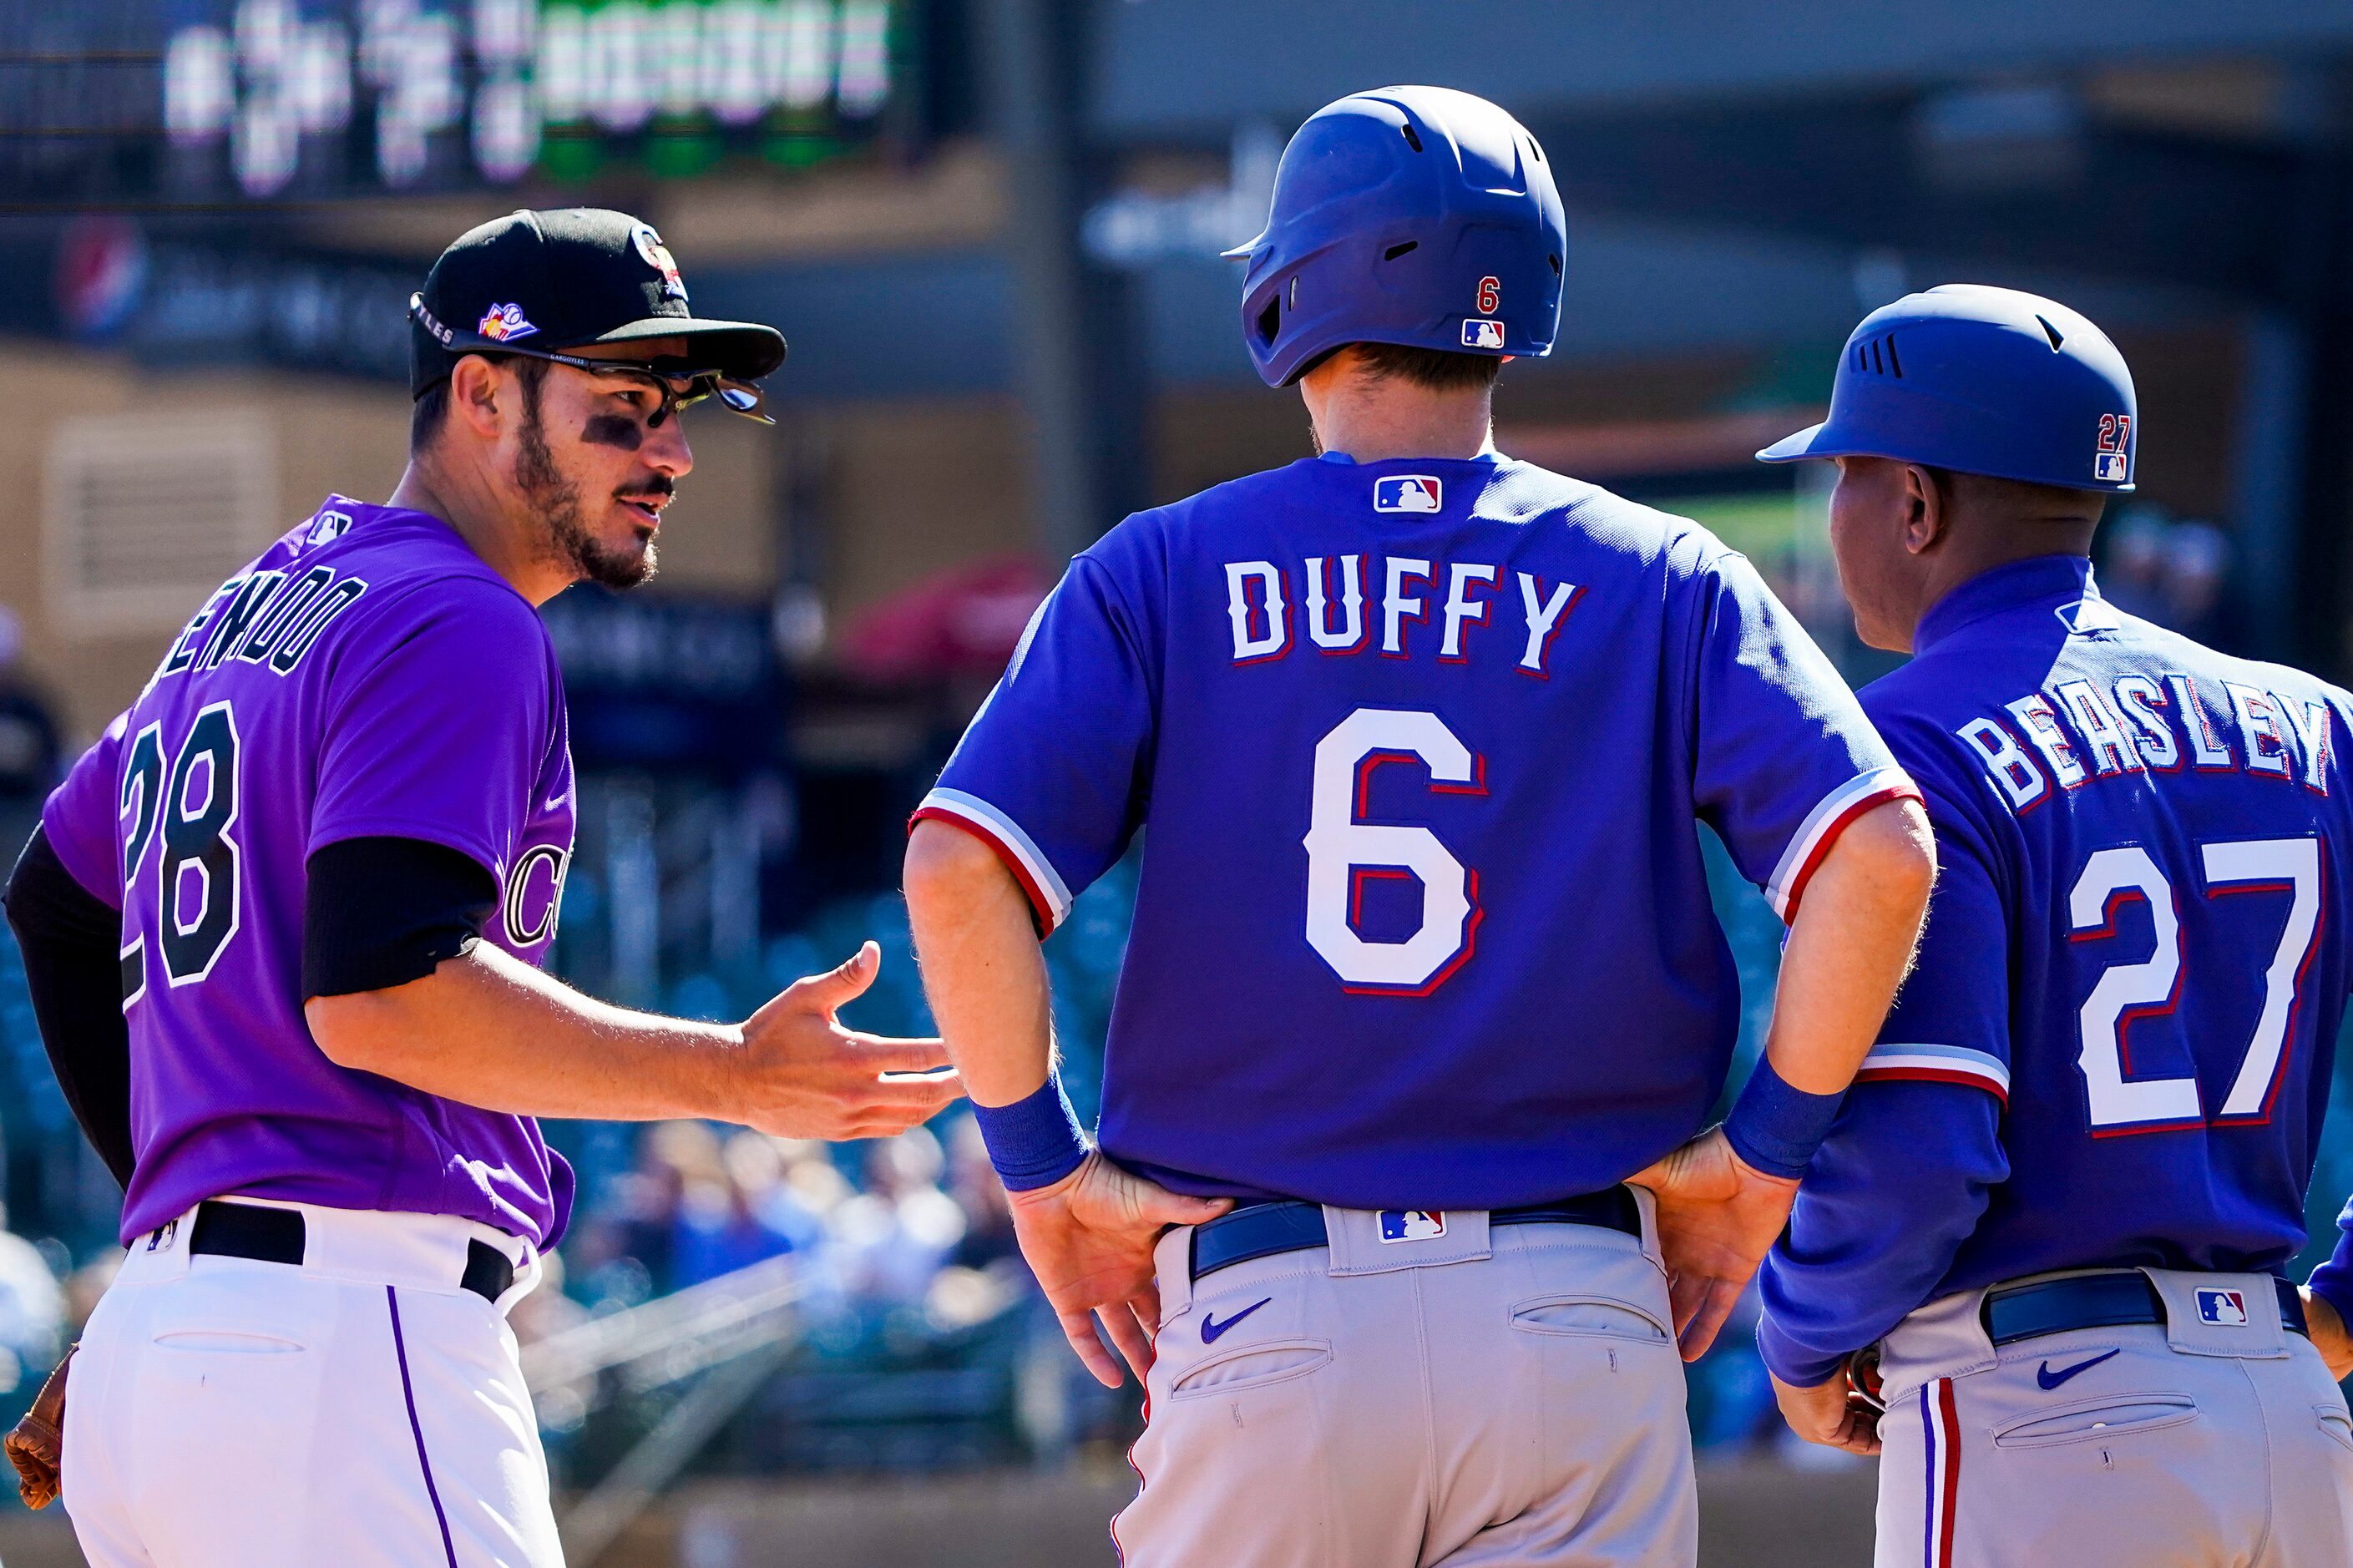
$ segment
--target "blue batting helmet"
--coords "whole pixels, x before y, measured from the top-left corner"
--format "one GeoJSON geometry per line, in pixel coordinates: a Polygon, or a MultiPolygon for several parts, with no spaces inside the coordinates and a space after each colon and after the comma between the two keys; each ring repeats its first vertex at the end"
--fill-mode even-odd
{"type": "Polygon", "coordinates": [[[1764,462],[1867,455],[2031,483],[2116,492],[2134,490],[2137,406],[2130,373],[2119,351],[2094,322],[2062,304],[2022,291],[1981,285],[1947,284],[1905,297],[1866,316],[1848,341],[1836,374],[1829,418],[1756,454],[1764,462]]]}
{"type": "Polygon", "coordinates": [[[1307,121],[1288,144],[1279,166],[1269,220],[1261,235],[1226,255],[1248,260],[1241,312],[1249,353],[1268,385],[1287,385],[1335,347],[1360,341],[1502,356],[1549,354],[1558,327],[1567,231],[1561,204],[1543,151],[1516,119],[1483,99],[1448,89],[1406,85],[1342,98],[1307,121]]]}

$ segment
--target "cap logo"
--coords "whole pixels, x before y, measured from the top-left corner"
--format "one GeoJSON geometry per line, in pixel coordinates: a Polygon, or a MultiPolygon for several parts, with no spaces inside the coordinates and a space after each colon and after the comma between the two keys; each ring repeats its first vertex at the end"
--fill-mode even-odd
{"type": "Polygon", "coordinates": [[[651,226],[638,221],[632,229],[633,243],[641,258],[661,275],[664,296],[683,300],[688,297],[679,269],[672,256],[651,226]]]}
{"type": "Polygon", "coordinates": [[[519,304],[510,302],[491,305],[478,322],[477,334],[496,342],[503,342],[533,334],[539,330],[526,319],[519,304]]]}
{"type": "Polygon", "coordinates": [[[1376,512],[1393,513],[1435,513],[1442,509],[1442,483],[1436,476],[1398,475],[1377,478],[1374,497],[1376,512]]]}
{"type": "Polygon", "coordinates": [[[1461,342],[1464,347],[1502,352],[1504,346],[1504,331],[1503,322],[1492,320],[1466,319],[1461,327],[1461,342]]]}
{"type": "Polygon", "coordinates": [[[2126,414],[2109,414],[2100,417],[2094,478],[2101,482],[2122,483],[2127,481],[2129,471],[2129,454],[2133,416],[2126,414]]]}

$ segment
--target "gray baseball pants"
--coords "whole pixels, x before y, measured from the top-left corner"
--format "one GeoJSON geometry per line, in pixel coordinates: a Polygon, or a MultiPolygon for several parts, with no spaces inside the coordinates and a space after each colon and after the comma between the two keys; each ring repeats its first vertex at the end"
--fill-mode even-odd
{"type": "Polygon", "coordinates": [[[2068,1331],[1992,1346],[1979,1315],[1982,1289],[1932,1301],[1899,1324],[1882,1347],[1884,1389],[1876,1563],[1884,1568],[2342,1568],[2353,1560],[2353,1428],[2344,1398],[2307,1339],[2283,1327],[2270,1277],[2146,1270],[2168,1307],[2168,1323],[2068,1331]],[[2226,1292],[2233,1305],[2223,1322],[2201,1321],[2200,1291],[2226,1292]]]}
{"type": "Polygon", "coordinates": [[[1143,1488],[1113,1525],[1125,1568],[1601,1568],[1605,1565],[1690,1565],[1696,1559],[1697,1519],[1685,1393],[1647,1194],[1641,1194],[1645,1240],[1596,1226],[1550,1224],[1488,1227],[1483,1211],[1448,1211],[1443,1237],[1382,1242],[1377,1215],[1326,1208],[1331,1246],[1268,1257],[1189,1279],[1189,1229],[1163,1237],[1156,1257],[1163,1310],[1143,1435],[1131,1455],[1143,1488]]]}

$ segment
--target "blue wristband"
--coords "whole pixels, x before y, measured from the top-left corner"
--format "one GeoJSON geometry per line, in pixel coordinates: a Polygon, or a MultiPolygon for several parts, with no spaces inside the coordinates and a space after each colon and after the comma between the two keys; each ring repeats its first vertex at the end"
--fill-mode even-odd
{"type": "Polygon", "coordinates": [[[1002,1107],[972,1106],[993,1166],[1008,1191],[1021,1192],[1051,1185],[1080,1166],[1089,1150],[1058,1074],[1051,1074],[1040,1088],[1020,1100],[1002,1107]]]}
{"type": "Polygon", "coordinates": [[[1768,1057],[1760,1055],[1753,1073],[1724,1124],[1725,1134],[1740,1158],[1760,1172],[1788,1179],[1799,1179],[1828,1134],[1844,1094],[1812,1094],[1788,1086],[1773,1068],[1768,1057]]]}

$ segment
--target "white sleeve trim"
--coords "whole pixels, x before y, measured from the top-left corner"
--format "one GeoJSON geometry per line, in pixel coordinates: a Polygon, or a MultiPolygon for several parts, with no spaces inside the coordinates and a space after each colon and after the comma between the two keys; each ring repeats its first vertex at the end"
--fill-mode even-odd
{"type": "Polygon", "coordinates": [[[1916,787],[1903,768],[1890,766],[1858,775],[1822,799],[1808,816],[1778,861],[1764,890],[1776,913],[1787,920],[1793,892],[1801,884],[1828,839],[1853,807],[1874,795],[1917,795],[1916,787]]]}
{"type": "Polygon", "coordinates": [[[965,792],[937,786],[921,803],[918,812],[936,812],[963,821],[992,838],[1018,861],[1045,902],[1049,931],[1060,927],[1074,901],[1065,881],[1027,833],[1010,816],[990,804],[965,792]]]}
{"type": "Polygon", "coordinates": [[[1858,1073],[1858,1081],[1876,1078],[1924,1078],[1962,1079],[1980,1083],[2006,1100],[2010,1086],[2010,1068],[1992,1054],[1974,1048],[1936,1044],[1888,1043],[1874,1046],[1867,1055],[1858,1073]]]}

